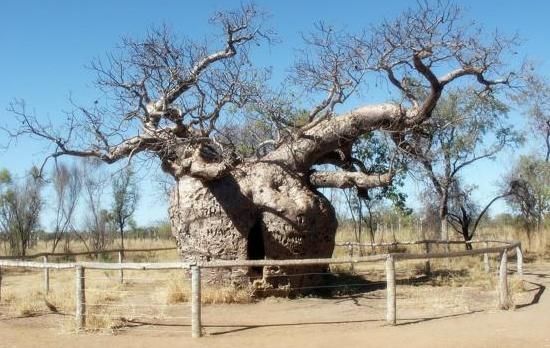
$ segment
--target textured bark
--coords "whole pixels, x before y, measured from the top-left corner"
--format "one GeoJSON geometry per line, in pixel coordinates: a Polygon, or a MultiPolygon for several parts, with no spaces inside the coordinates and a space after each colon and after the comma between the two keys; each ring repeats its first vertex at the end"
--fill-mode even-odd
{"type": "MultiPolygon", "coordinates": [[[[206,182],[190,177],[180,178],[173,192],[170,213],[172,229],[183,258],[189,260],[234,259],[281,259],[331,257],[337,225],[335,214],[332,206],[324,196],[308,185],[306,178],[298,176],[277,164],[258,162],[239,166],[222,178],[206,182]]],[[[263,289],[273,288],[285,291],[316,282],[316,277],[308,276],[297,276],[296,273],[317,272],[327,267],[323,266],[298,269],[276,269],[269,266],[262,270],[254,269],[246,270],[247,275],[257,279],[255,285],[263,289]],[[286,274],[295,274],[290,277],[283,276],[286,274]]],[[[227,271],[211,274],[211,279],[216,277],[225,278],[232,274],[227,271]]],[[[232,275],[239,275],[239,270],[233,270],[232,275]]]]}
{"type": "MultiPolygon", "coordinates": [[[[332,256],[337,223],[333,206],[315,187],[356,187],[364,189],[385,185],[391,182],[392,174],[368,175],[364,173],[347,171],[315,172],[310,169],[315,163],[326,163],[335,151],[341,151],[348,143],[352,143],[362,134],[381,127],[397,130],[403,127],[406,116],[399,107],[391,104],[383,104],[359,108],[345,115],[321,121],[302,133],[299,138],[282,144],[263,158],[229,165],[202,157],[200,148],[193,152],[190,171],[186,155],[190,150],[174,151],[183,155],[172,163],[179,174],[175,176],[177,183],[172,196],[170,212],[172,231],[184,260],[323,258],[332,256]],[[201,173],[193,172],[192,167],[201,164],[201,173]]],[[[232,278],[236,282],[241,282],[242,273],[253,279],[256,287],[265,290],[287,293],[296,288],[313,285],[321,279],[319,275],[327,266],[278,269],[271,267],[259,269],[214,271],[210,275],[210,279],[222,281],[232,278]],[[318,273],[311,276],[304,273],[318,273]]],[[[345,169],[350,168],[352,159],[345,155],[338,165],[345,169]]]]}

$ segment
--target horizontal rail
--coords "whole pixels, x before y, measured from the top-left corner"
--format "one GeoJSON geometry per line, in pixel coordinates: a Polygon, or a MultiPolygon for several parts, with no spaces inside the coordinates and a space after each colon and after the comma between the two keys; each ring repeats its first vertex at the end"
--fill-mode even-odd
{"type": "Polygon", "coordinates": [[[418,241],[407,241],[401,242],[397,241],[393,242],[377,243],[367,243],[349,242],[335,243],[336,246],[353,246],[376,247],[392,246],[407,245],[419,245],[428,243],[433,244],[465,244],[488,243],[495,243],[508,244],[512,243],[508,241],[492,240],[477,240],[463,241],[451,240],[447,241],[441,240],[420,240],[418,241]]]}
{"type": "Polygon", "coordinates": [[[0,256],[0,260],[12,260],[29,259],[46,256],[49,257],[63,257],[72,256],[95,255],[102,254],[124,252],[122,253],[143,252],[151,252],[162,251],[177,250],[177,247],[164,247],[160,248],[140,249],[109,249],[94,251],[88,251],[69,253],[51,253],[45,252],[22,256],[0,256]]]}
{"type": "Polygon", "coordinates": [[[302,266],[315,265],[338,264],[342,264],[366,262],[372,262],[384,260],[386,259],[386,255],[380,254],[376,255],[352,258],[348,257],[344,258],[328,258],[306,259],[297,259],[293,260],[289,259],[285,260],[235,260],[219,261],[199,262],[198,265],[202,268],[242,267],[250,267],[273,266],[302,266]]]}
{"type": "Polygon", "coordinates": [[[516,248],[521,244],[518,242],[514,242],[501,247],[480,248],[480,249],[449,252],[437,253],[423,254],[401,253],[390,253],[395,259],[408,260],[434,259],[437,258],[451,258],[465,256],[470,256],[484,254],[500,253],[506,250],[516,248]]]}
{"type": "Polygon", "coordinates": [[[14,260],[0,260],[0,266],[9,267],[19,267],[45,269],[67,269],[80,266],[89,269],[112,270],[151,270],[174,269],[187,269],[194,265],[204,268],[247,267],[280,266],[302,266],[319,265],[361,263],[366,262],[373,262],[385,260],[390,256],[397,260],[410,260],[414,259],[419,260],[425,260],[439,258],[452,258],[456,257],[498,253],[521,246],[521,243],[516,241],[508,242],[498,241],[506,245],[500,246],[460,251],[422,254],[408,253],[389,253],[358,257],[326,258],[304,259],[270,260],[221,260],[195,263],[191,262],[147,263],[123,263],[87,262],[55,263],[14,260]]]}
{"type": "MultiPolygon", "coordinates": [[[[86,277],[86,269],[115,270],[120,270],[122,284],[123,270],[153,270],[176,269],[189,269],[191,277],[191,295],[190,316],[181,316],[171,318],[191,319],[191,337],[202,337],[201,298],[201,268],[218,268],[272,266],[301,266],[357,263],[385,261],[386,289],[386,320],[388,324],[393,325],[397,324],[397,314],[395,261],[402,260],[449,258],[484,254],[484,262],[488,261],[487,255],[491,253],[501,253],[498,294],[499,298],[499,308],[504,309],[509,309],[507,274],[507,251],[515,249],[517,255],[518,273],[522,275],[523,263],[521,248],[521,243],[517,241],[492,241],[503,245],[488,247],[489,241],[470,241],[470,243],[485,242],[487,247],[473,250],[466,250],[462,251],[429,253],[429,243],[457,244],[466,242],[456,241],[426,241],[385,243],[390,246],[399,245],[424,244],[426,248],[426,253],[419,254],[411,253],[388,253],[357,257],[353,257],[353,248],[350,248],[350,256],[341,258],[328,258],[281,260],[221,260],[204,262],[126,263],[122,262],[122,250],[111,250],[106,252],[119,252],[119,263],[88,262],[49,263],[45,255],[43,262],[0,259],[0,272],[2,267],[18,267],[44,269],[47,275],[48,269],[75,269],[75,322],[77,330],[86,329],[87,306],[102,308],[114,307],[121,308],[132,308],[136,306],[121,304],[86,304],[86,281],[94,278],[86,277]]],[[[291,289],[335,288],[341,285],[323,285],[295,287],[291,289]]],[[[119,315],[99,314],[100,317],[118,319],[119,315]]],[[[346,284],[346,286],[369,286],[373,284],[346,284]]],[[[47,294],[49,283],[49,275],[45,278],[47,294]]],[[[150,314],[139,314],[140,317],[147,318],[150,314]]],[[[159,248],[155,250],[170,250],[175,248],[159,248]]],[[[345,246],[352,246],[352,243],[346,243],[345,246]]],[[[157,307],[169,305],[154,305],[157,307]]],[[[148,307],[147,304],[139,307],[148,307]]],[[[148,251],[153,249],[140,249],[148,251]]]]}
{"type": "Polygon", "coordinates": [[[87,269],[110,270],[118,270],[122,269],[127,270],[153,270],[176,269],[188,269],[192,263],[186,262],[156,263],[114,263],[92,262],[82,262],[60,263],[40,262],[13,260],[0,260],[0,266],[7,267],[17,267],[43,269],[67,269],[74,268],[79,266],[87,269]]]}
{"type": "MultiPolygon", "coordinates": [[[[153,252],[177,250],[177,247],[160,247],[162,248],[136,249],[109,249],[94,251],[88,251],[69,253],[51,253],[45,252],[22,256],[0,256],[0,260],[15,260],[30,259],[47,256],[48,257],[62,257],[75,256],[94,255],[124,252],[122,253],[145,252],[153,252]]],[[[480,240],[460,241],[452,240],[448,241],[438,240],[420,240],[418,241],[413,241],[377,243],[365,243],[351,242],[335,243],[336,246],[354,246],[377,247],[391,246],[408,245],[416,245],[429,243],[432,244],[463,244],[486,243],[496,243],[509,244],[512,242],[496,240],[480,240]]],[[[226,267],[224,265],[219,267],[226,267]]]]}

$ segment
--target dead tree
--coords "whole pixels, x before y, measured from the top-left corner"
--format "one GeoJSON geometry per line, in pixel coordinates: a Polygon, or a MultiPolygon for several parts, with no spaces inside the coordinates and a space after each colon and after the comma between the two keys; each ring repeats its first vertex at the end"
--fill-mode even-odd
{"type": "MultiPolygon", "coordinates": [[[[317,190],[324,187],[368,189],[390,183],[395,173],[391,167],[385,172],[371,171],[351,156],[352,146],[361,135],[375,131],[404,134],[428,120],[446,88],[458,80],[469,81],[487,93],[498,93],[499,87],[511,83],[502,58],[515,41],[499,35],[492,36],[465,22],[458,6],[438,3],[420,4],[415,8],[360,34],[350,35],[323,24],[317,25],[317,33],[306,38],[306,45],[282,91],[271,92],[265,82],[269,77],[266,71],[252,67],[249,50],[272,39],[271,32],[262,26],[264,18],[256,8],[245,5],[236,11],[217,14],[212,20],[222,28],[224,39],[221,49],[213,50],[207,45],[189,41],[179,41],[164,29],[153,31],[143,41],[123,40],[123,50],[91,65],[98,72],[98,86],[110,97],[109,102],[98,100],[91,108],[77,107],[62,132],[26,111],[22,102],[12,104],[11,110],[19,120],[20,128],[10,130],[13,136],[29,135],[52,142],[56,147],[50,158],[65,156],[96,157],[107,163],[136,158],[157,158],[163,170],[171,175],[176,182],[171,198],[170,216],[173,234],[185,259],[277,259],[332,256],[337,222],[332,204],[317,190]],[[335,107],[357,93],[369,76],[387,78],[389,88],[401,93],[403,98],[380,104],[365,105],[337,115],[335,107]],[[227,130],[254,120],[268,126],[273,137],[254,141],[254,154],[243,156],[227,130]],[[307,93],[316,101],[309,111],[299,116],[292,99],[307,93]],[[315,170],[321,164],[331,165],[334,170],[315,170]]],[[[282,277],[270,284],[298,286],[311,280],[306,277],[282,277]]],[[[290,270],[264,269],[259,276],[269,283],[270,272],[294,272],[290,270]]]]}

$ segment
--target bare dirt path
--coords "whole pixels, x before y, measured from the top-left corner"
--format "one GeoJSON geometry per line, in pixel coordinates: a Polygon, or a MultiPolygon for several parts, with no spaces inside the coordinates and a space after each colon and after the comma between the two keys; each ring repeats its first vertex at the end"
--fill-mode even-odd
{"type": "Polygon", "coordinates": [[[400,325],[393,327],[384,326],[380,305],[383,298],[365,298],[342,300],[305,299],[296,301],[266,301],[258,304],[227,306],[206,306],[204,314],[207,336],[200,339],[191,339],[188,334],[179,332],[189,327],[176,326],[172,332],[169,327],[157,332],[137,329],[118,335],[83,334],[79,335],[63,333],[56,327],[52,327],[51,323],[59,319],[55,314],[42,317],[0,320],[0,347],[39,347],[43,348],[58,347],[149,347],[323,347],[354,347],[363,346],[410,347],[550,347],[550,296],[546,288],[550,283],[550,263],[526,265],[525,279],[531,290],[515,311],[497,311],[490,306],[481,310],[459,310],[434,316],[438,309],[416,311],[405,308],[398,313],[400,325]],[[361,306],[364,315],[357,315],[357,306],[361,306]]]}

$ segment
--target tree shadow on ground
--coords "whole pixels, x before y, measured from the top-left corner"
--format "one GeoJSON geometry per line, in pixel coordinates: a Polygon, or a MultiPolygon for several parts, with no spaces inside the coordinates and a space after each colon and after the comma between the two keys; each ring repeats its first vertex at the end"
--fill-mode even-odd
{"type": "MultiPolygon", "coordinates": [[[[356,275],[352,273],[345,273],[328,273],[322,276],[321,281],[316,287],[313,287],[306,292],[302,291],[299,296],[311,296],[326,299],[334,299],[339,297],[348,296],[362,295],[377,291],[386,289],[386,280],[372,281],[361,275],[356,275]]],[[[448,278],[466,277],[470,273],[466,270],[438,270],[430,272],[430,275],[422,274],[407,277],[403,277],[396,279],[396,285],[410,285],[417,286],[429,284],[435,286],[440,282],[434,281],[448,278]]]]}

